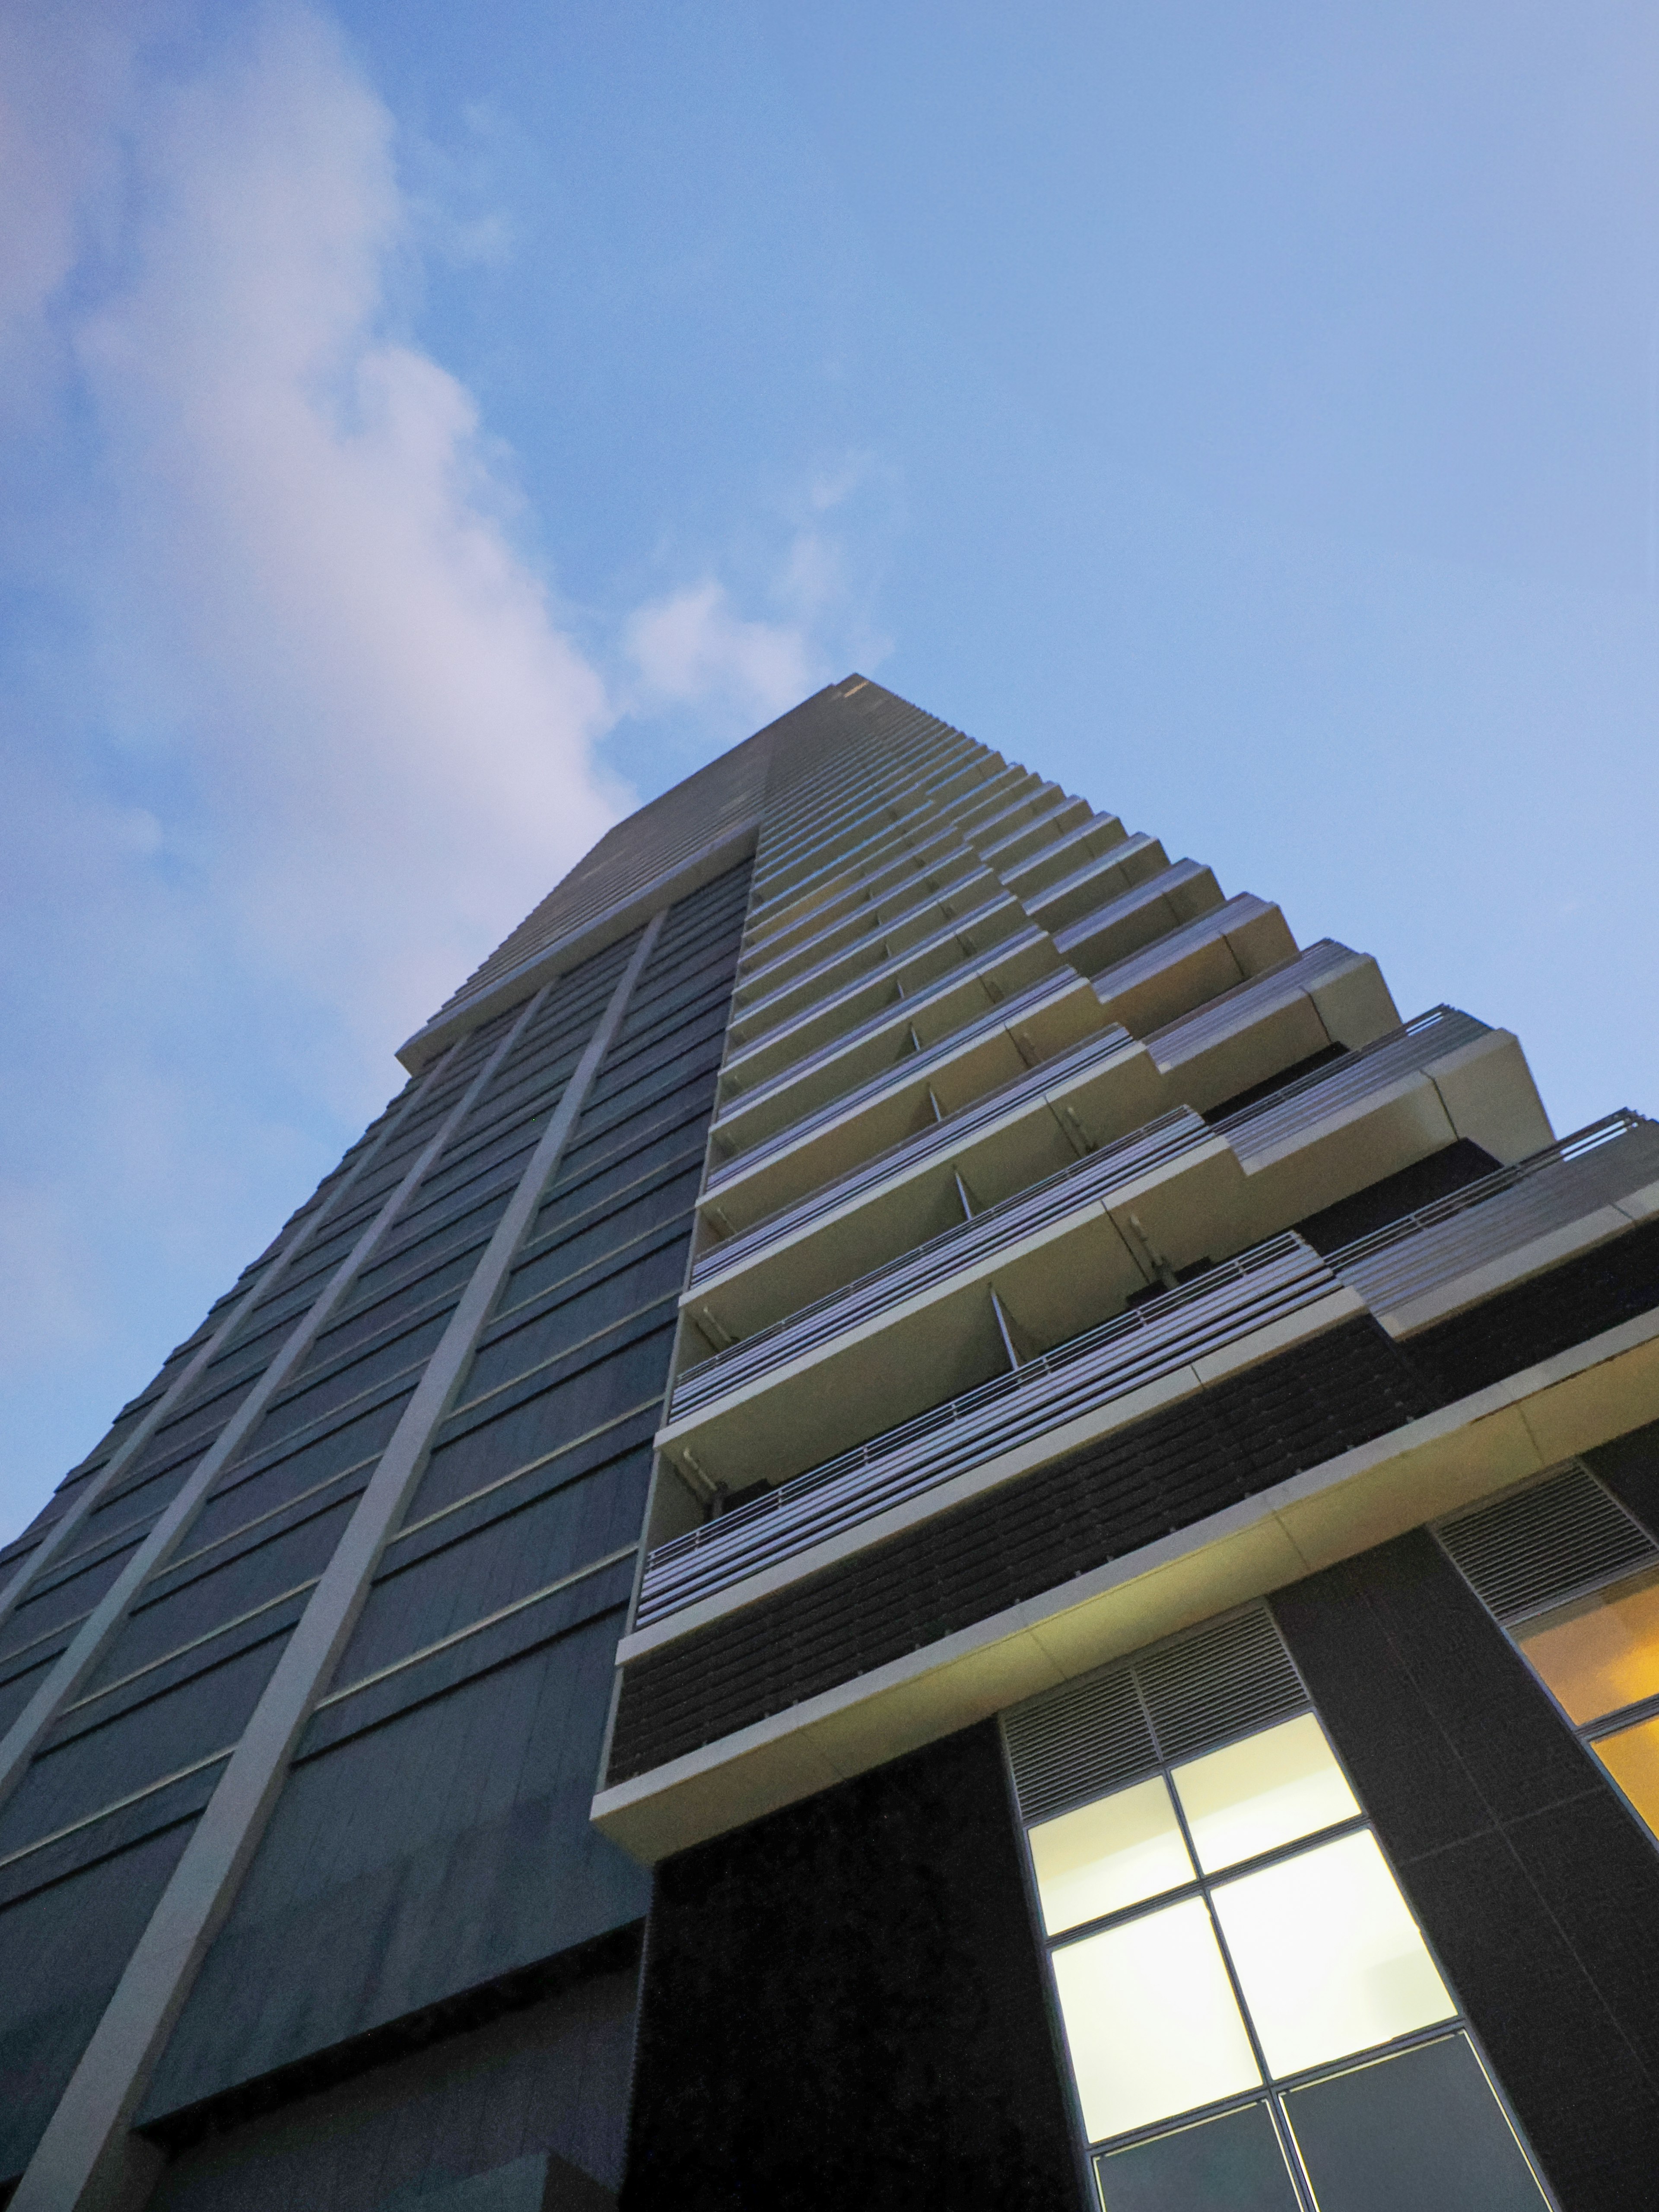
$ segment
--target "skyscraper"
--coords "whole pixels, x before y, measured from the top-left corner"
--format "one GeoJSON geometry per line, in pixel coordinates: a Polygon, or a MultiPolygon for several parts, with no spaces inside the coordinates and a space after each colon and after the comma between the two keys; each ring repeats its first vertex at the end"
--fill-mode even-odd
{"type": "Polygon", "coordinates": [[[1513,1036],[1444,1005],[1402,1022],[1374,959],[1328,939],[1298,947],[1279,910],[860,677],[823,690],[611,831],[403,1050],[408,1085],[0,1559],[0,2167],[16,2207],[529,2212],[529,2207],[1100,2206],[1109,2212],[1523,2212],[1650,2206],[1659,2077],[1659,1126],[1625,1110],[1558,1142],[1513,1036]]]}

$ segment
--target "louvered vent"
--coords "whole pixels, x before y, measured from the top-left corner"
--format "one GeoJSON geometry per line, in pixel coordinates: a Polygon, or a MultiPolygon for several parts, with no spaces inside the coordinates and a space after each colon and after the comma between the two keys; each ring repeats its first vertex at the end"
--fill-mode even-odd
{"type": "Polygon", "coordinates": [[[1029,1821],[1042,1819],[1152,1771],[1158,1764],[1157,1752],[1128,1669],[1121,1665],[1064,1685],[1008,1713],[1005,1726],[1022,1814],[1029,1821]]]}
{"type": "Polygon", "coordinates": [[[1164,1758],[1173,1760],[1195,1755],[1218,1743],[1304,1710],[1310,1700],[1266,1608],[1255,1607],[1150,1655],[1136,1669],[1164,1758]]]}
{"type": "Polygon", "coordinates": [[[1259,1606],[1158,1651],[1133,1665],[1121,1663],[1049,1692],[1006,1715],[1004,1726],[1022,1813],[1028,1821],[1043,1819],[1150,1773],[1163,1758],[1182,1759],[1305,1709],[1309,1699],[1268,1613],[1259,1606]]]}
{"type": "Polygon", "coordinates": [[[1537,1484],[1441,1525],[1437,1532],[1444,1547],[1478,1594],[1500,1620],[1511,1620],[1659,1559],[1659,1548],[1583,1466],[1577,1462],[1537,1484]]]}

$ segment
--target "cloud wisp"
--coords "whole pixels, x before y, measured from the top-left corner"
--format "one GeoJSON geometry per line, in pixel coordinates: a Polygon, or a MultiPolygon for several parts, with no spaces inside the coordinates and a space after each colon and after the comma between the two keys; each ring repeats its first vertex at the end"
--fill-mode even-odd
{"type": "Polygon", "coordinates": [[[626,621],[623,685],[609,684],[538,566],[508,459],[484,434],[472,394],[409,337],[399,304],[417,294],[423,217],[398,183],[393,120],[326,15],[297,0],[210,10],[198,0],[46,0],[0,22],[0,187],[15,217],[0,247],[0,514],[11,550],[0,562],[0,735],[11,799],[0,832],[12,967],[3,1004],[12,1048],[0,1085],[9,1152],[0,1178],[7,1263],[0,1376],[13,1406],[0,1481],[0,1535],[40,1494],[392,1085],[391,1049],[632,800],[595,751],[623,707],[728,699],[771,713],[806,685],[813,656],[802,624],[745,622],[711,582],[626,621]]]}

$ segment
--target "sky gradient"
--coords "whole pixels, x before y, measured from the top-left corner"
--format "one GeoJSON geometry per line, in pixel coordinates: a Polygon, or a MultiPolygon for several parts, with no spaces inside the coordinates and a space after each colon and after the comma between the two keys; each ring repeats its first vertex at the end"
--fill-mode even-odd
{"type": "Polygon", "coordinates": [[[1332,934],[1376,953],[1407,1014],[1443,998],[1519,1030],[1559,1131],[1622,1104],[1658,1111],[1659,16],[1636,4],[1297,5],[769,5],[408,0],[32,0],[0,20],[0,685],[5,1055],[0,1082],[0,1538],[21,1522],[398,1085],[392,1051],[607,823],[821,683],[857,667],[1283,906],[1301,939],[1332,934]]]}

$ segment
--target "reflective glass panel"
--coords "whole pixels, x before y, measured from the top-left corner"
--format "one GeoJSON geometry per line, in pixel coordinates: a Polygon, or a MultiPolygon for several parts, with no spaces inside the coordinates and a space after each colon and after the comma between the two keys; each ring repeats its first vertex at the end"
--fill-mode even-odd
{"type": "Polygon", "coordinates": [[[1257,2103],[1099,2158],[1097,2172],[1105,2212],[1301,2212],[1282,2149],[1265,2105],[1257,2103]]]}
{"type": "Polygon", "coordinates": [[[1455,2008],[1372,1835],[1363,1831],[1215,1888],[1213,1903],[1268,2063],[1276,2075],[1285,2075],[1449,2018],[1455,2008]]]}
{"type": "Polygon", "coordinates": [[[1057,1950],[1052,1961],[1087,2135],[1096,2141],[1253,2087],[1260,2078],[1205,1906],[1194,1898],[1057,1950]]]}
{"type": "Polygon", "coordinates": [[[1293,2091],[1285,2100],[1322,2212],[1544,2212],[1545,2200],[1471,2045],[1461,2033],[1293,2091]]]}
{"type": "Polygon", "coordinates": [[[1040,1824],[1029,1832],[1044,1923],[1053,1935],[1193,1881],[1194,1871],[1164,1781],[1158,1777],[1040,1824]]]}
{"type": "Polygon", "coordinates": [[[1659,1571],[1652,1571],[1572,1601],[1518,1626],[1513,1633],[1523,1652],[1574,1722],[1585,1723],[1659,1692],[1659,1571]]]}
{"type": "Polygon", "coordinates": [[[1173,1778],[1202,1869],[1214,1871],[1358,1814],[1360,1809],[1313,1714],[1306,1714],[1173,1769],[1173,1778]]]}
{"type": "Polygon", "coordinates": [[[1596,1741],[1592,1747],[1651,1831],[1659,1837],[1659,1718],[1654,1718],[1596,1741]]]}

